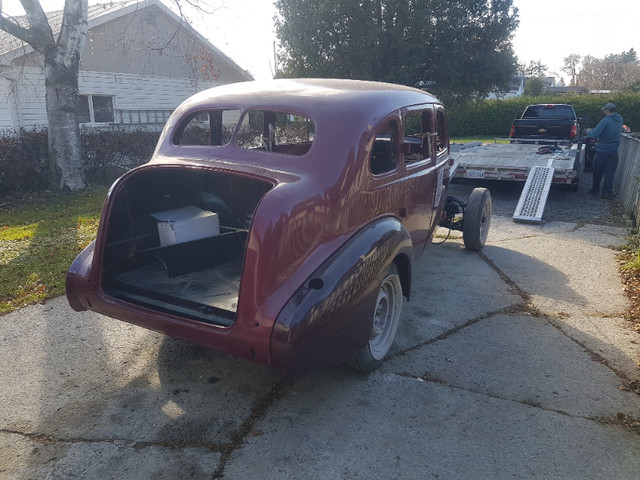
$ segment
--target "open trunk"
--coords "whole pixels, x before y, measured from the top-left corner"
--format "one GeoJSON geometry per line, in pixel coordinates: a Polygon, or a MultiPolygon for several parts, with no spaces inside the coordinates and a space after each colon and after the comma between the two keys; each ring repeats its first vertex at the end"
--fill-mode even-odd
{"type": "Polygon", "coordinates": [[[248,233],[254,212],[260,200],[274,185],[250,178],[196,169],[172,168],[164,167],[139,171],[128,178],[114,192],[113,204],[106,225],[107,231],[103,262],[103,290],[110,296],[155,310],[218,325],[231,326],[235,320],[248,233]]]}

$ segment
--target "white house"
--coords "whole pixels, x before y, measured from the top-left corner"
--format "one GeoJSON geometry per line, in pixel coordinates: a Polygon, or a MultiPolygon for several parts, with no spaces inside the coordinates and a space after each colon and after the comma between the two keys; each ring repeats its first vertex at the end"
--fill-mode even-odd
{"type": "Polygon", "coordinates": [[[524,91],[525,79],[524,75],[520,74],[516,74],[512,78],[506,91],[499,91],[497,90],[490,93],[487,97],[488,100],[495,99],[505,99],[517,97],[521,97],[524,91]]]}
{"type": "MultiPolygon", "coordinates": [[[[80,104],[79,111],[81,123],[92,125],[117,124],[162,125],[174,109],[186,98],[203,89],[222,84],[252,80],[252,76],[240,67],[158,0],[130,0],[89,7],[87,36],[81,56],[79,83],[80,104]]],[[[44,77],[42,70],[42,58],[29,45],[0,30],[0,129],[46,125],[44,77]]],[[[62,19],[62,11],[46,13],[55,36],[59,31],[62,19]]],[[[26,26],[26,16],[19,19],[26,26]]]]}

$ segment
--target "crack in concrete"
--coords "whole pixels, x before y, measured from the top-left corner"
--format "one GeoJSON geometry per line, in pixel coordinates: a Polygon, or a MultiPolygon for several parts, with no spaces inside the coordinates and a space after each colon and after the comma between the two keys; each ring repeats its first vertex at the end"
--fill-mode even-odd
{"type": "Polygon", "coordinates": [[[224,471],[233,452],[240,448],[247,437],[252,435],[254,425],[263,418],[274,403],[283,396],[285,387],[293,383],[293,379],[285,377],[276,384],[270,391],[255,402],[249,414],[238,429],[230,435],[230,441],[223,443],[212,443],[201,440],[183,441],[136,441],[118,438],[102,439],[76,438],[64,438],[36,433],[29,433],[16,430],[0,429],[0,434],[17,435],[29,440],[40,444],[75,443],[85,443],[90,444],[107,443],[117,445],[125,445],[131,448],[139,450],[151,447],[161,447],[174,449],[189,448],[202,448],[221,455],[218,466],[212,475],[212,479],[224,478],[224,471]]]}
{"type": "Polygon", "coordinates": [[[499,275],[501,279],[507,283],[514,292],[522,298],[524,305],[523,313],[532,315],[532,316],[546,320],[551,326],[557,330],[564,336],[581,347],[586,352],[590,355],[593,360],[603,364],[622,380],[627,387],[633,382],[637,380],[636,378],[629,378],[626,373],[612,366],[605,357],[594,351],[586,344],[571,336],[561,328],[561,324],[557,321],[570,314],[562,312],[556,317],[544,313],[535,306],[531,299],[531,295],[524,290],[484,254],[478,251],[478,255],[499,275]]]}
{"type": "Polygon", "coordinates": [[[423,347],[447,338],[470,326],[471,326],[483,320],[502,314],[518,314],[514,312],[523,312],[525,315],[528,310],[525,304],[515,304],[508,307],[498,310],[486,313],[477,317],[473,318],[462,324],[452,328],[441,334],[425,341],[403,349],[385,357],[385,361],[406,355],[423,347]]]}
{"type": "Polygon", "coordinates": [[[202,448],[217,453],[221,453],[225,447],[225,444],[212,443],[200,440],[186,441],[138,441],[120,438],[109,438],[95,439],[78,437],[68,438],[57,437],[38,433],[30,433],[17,430],[5,429],[0,429],[0,434],[17,435],[34,442],[45,445],[58,444],[96,444],[105,443],[117,445],[123,445],[138,450],[150,447],[160,447],[173,449],[188,448],[202,448]]]}
{"type": "Polygon", "coordinates": [[[596,416],[592,417],[572,414],[563,410],[545,407],[539,402],[533,400],[523,399],[522,400],[500,396],[490,393],[454,385],[434,376],[427,372],[423,376],[418,376],[408,373],[392,373],[391,375],[437,384],[448,388],[482,396],[488,398],[519,404],[538,409],[543,411],[565,416],[574,419],[578,419],[590,421],[605,425],[621,426],[640,434],[640,419],[625,414],[619,413],[613,418],[602,417],[596,416]]]}
{"type": "Polygon", "coordinates": [[[255,402],[248,416],[236,432],[231,434],[230,442],[225,443],[222,447],[221,452],[221,458],[217,468],[213,474],[212,479],[224,478],[224,471],[229,460],[234,451],[240,448],[247,437],[252,434],[253,427],[257,422],[263,418],[275,402],[283,396],[285,387],[292,384],[294,379],[286,377],[281,380],[266,394],[255,402]]]}

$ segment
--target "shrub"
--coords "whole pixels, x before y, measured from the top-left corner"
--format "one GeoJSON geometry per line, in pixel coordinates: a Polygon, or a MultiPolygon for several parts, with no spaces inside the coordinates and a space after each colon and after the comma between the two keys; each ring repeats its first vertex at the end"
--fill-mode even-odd
{"type": "MultiPolygon", "coordinates": [[[[85,177],[88,185],[103,185],[112,183],[117,177],[129,169],[149,161],[161,132],[138,127],[128,128],[116,126],[105,128],[82,128],[81,133],[81,144],[85,177]]],[[[37,128],[0,131],[0,196],[19,192],[23,193],[44,190],[49,187],[49,174],[47,128],[37,128]]]]}
{"type": "Polygon", "coordinates": [[[27,192],[46,189],[49,184],[49,175],[47,133],[45,128],[34,128],[30,129],[10,130],[0,131],[0,196],[17,191],[27,192]]]}
{"type": "Polygon", "coordinates": [[[608,94],[578,95],[574,94],[560,95],[525,96],[503,100],[489,100],[474,102],[461,107],[449,109],[449,132],[451,137],[470,136],[485,136],[508,137],[511,123],[522,114],[527,105],[541,103],[564,103],[573,105],[577,115],[581,120],[580,124],[581,128],[594,128],[602,117],[601,107],[608,102],[614,102],[618,107],[618,112],[623,116],[625,124],[635,131],[640,131],[640,94],[628,93],[614,93],[608,94]]]}
{"type": "Polygon", "coordinates": [[[86,181],[90,184],[98,184],[102,185],[112,183],[116,178],[129,169],[149,161],[157,143],[160,132],[141,128],[132,129],[120,127],[94,128],[82,128],[81,133],[83,164],[86,181]]]}

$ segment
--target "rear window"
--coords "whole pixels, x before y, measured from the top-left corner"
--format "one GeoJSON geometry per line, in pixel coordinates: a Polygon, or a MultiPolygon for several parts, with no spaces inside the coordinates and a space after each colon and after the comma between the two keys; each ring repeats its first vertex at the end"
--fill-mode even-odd
{"type": "Polygon", "coordinates": [[[523,118],[553,118],[574,119],[575,115],[573,107],[569,105],[533,105],[528,107],[527,107],[523,115],[523,118]]]}
{"type": "Polygon", "coordinates": [[[239,147],[252,150],[261,150],[295,156],[305,155],[311,147],[315,136],[314,124],[310,118],[295,113],[260,110],[252,110],[245,114],[238,129],[235,140],[239,147]]]}

